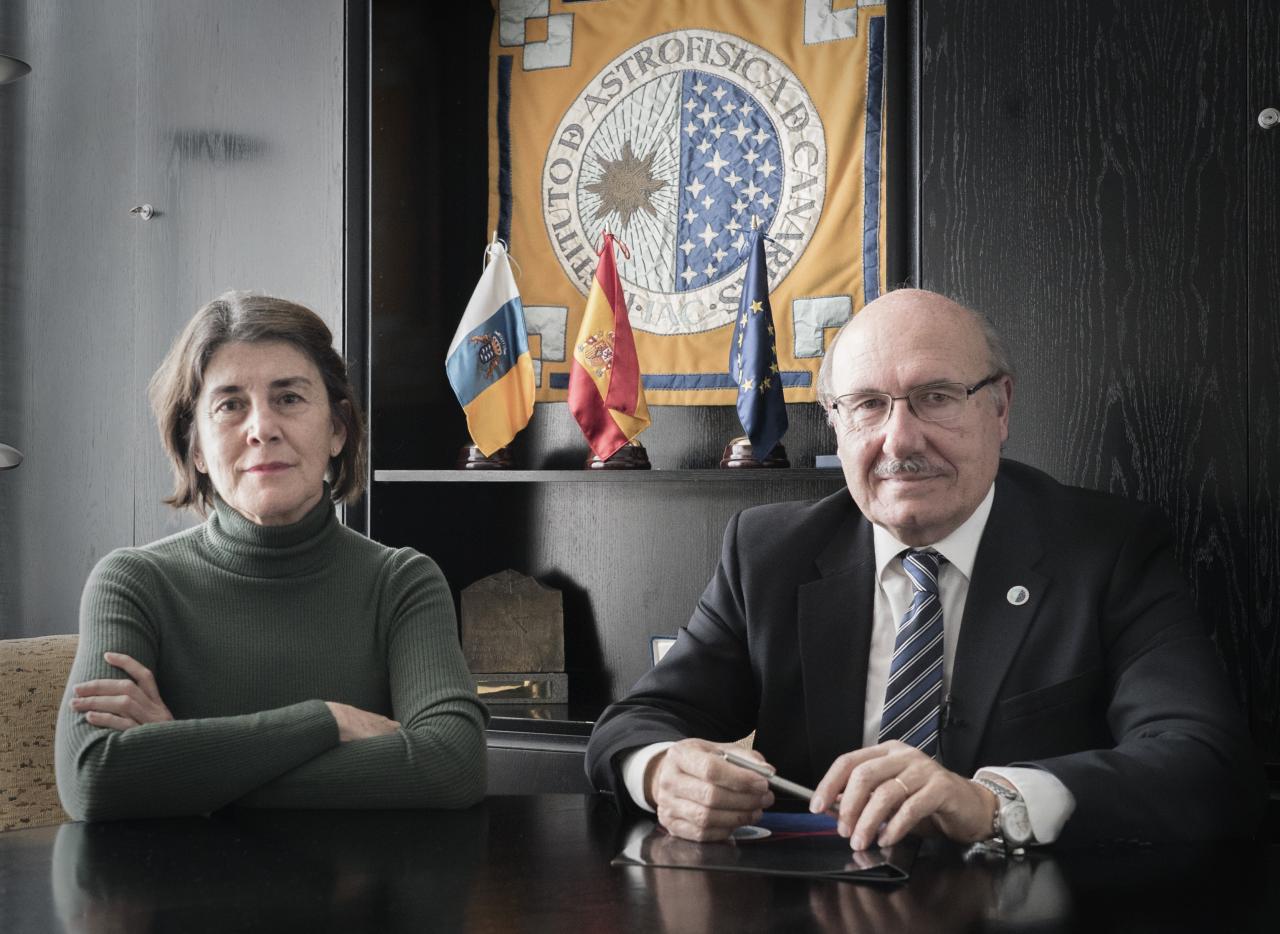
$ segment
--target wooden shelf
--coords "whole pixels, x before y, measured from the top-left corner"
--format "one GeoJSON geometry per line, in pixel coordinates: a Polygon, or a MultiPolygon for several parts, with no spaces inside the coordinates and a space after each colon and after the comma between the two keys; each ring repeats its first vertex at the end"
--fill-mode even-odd
{"type": "Polygon", "coordinates": [[[773,483],[791,481],[811,481],[842,480],[842,472],[837,468],[796,468],[774,469],[745,468],[727,469],[710,469],[638,470],[573,470],[569,469],[523,470],[389,469],[375,470],[373,480],[379,483],[442,483],[459,482],[478,483],[579,483],[583,482],[710,483],[773,483]]]}

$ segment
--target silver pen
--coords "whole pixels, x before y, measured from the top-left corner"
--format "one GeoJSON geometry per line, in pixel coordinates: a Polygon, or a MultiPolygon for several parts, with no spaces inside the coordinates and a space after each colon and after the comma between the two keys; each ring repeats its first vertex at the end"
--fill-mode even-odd
{"type": "MultiPolygon", "coordinates": [[[[778,791],[800,798],[810,802],[815,794],[814,790],[779,776],[767,766],[748,758],[743,757],[729,751],[722,751],[723,758],[731,764],[751,771],[766,778],[770,787],[778,791]]],[[[828,813],[836,813],[828,809],[828,813]]]]}

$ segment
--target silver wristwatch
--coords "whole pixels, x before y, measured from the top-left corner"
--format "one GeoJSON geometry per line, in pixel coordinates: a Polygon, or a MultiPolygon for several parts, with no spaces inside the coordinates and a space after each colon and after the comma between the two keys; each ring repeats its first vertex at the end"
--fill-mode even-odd
{"type": "Polygon", "coordinates": [[[1019,855],[1025,852],[1025,847],[1033,837],[1025,802],[1020,793],[990,779],[980,777],[973,780],[997,796],[997,808],[993,818],[992,841],[1000,845],[1008,853],[1019,855]]]}

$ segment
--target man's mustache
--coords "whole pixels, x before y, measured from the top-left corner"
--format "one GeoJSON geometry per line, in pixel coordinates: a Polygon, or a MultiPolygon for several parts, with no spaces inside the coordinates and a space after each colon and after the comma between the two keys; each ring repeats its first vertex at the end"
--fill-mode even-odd
{"type": "Polygon", "coordinates": [[[876,464],[872,471],[873,476],[880,479],[886,479],[904,475],[925,475],[944,474],[945,470],[942,466],[933,464],[923,455],[914,455],[906,458],[883,460],[876,464]]]}

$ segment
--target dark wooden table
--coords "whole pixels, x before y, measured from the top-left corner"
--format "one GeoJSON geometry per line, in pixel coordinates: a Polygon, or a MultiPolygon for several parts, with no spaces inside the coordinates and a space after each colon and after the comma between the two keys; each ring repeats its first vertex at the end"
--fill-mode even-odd
{"type": "Polygon", "coordinates": [[[1142,847],[1034,854],[1020,861],[967,859],[960,847],[926,842],[909,883],[894,888],[671,869],[614,868],[609,865],[629,827],[606,802],[588,795],[497,796],[466,812],[225,812],[211,818],[68,825],[0,834],[0,931],[10,934],[33,932],[367,931],[590,932],[909,931],[1280,931],[1280,847],[1258,845],[1214,848],[1142,847]]]}

